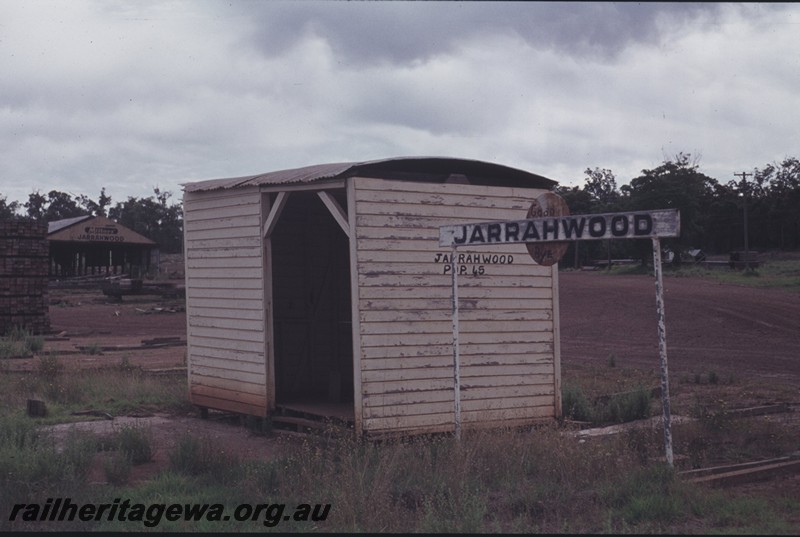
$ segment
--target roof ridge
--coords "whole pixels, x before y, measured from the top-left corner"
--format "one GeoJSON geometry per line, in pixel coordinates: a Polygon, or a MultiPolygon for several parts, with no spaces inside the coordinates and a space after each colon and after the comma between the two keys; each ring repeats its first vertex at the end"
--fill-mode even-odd
{"type": "Polygon", "coordinates": [[[361,171],[381,171],[385,173],[400,172],[426,174],[458,173],[472,175],[497,177],[497,184],[509,183],[532,188],[550,188],[558,183],[554,180],[523,170],[505,165],[473,159],[446,157],[397,157],[356,162],[323,163],[239,177],[206,180],[195,182],[183,183],[184,192],[192,192],[236,188],[251,186],[311,183],[328,179],[351,176],[361,171]]]}

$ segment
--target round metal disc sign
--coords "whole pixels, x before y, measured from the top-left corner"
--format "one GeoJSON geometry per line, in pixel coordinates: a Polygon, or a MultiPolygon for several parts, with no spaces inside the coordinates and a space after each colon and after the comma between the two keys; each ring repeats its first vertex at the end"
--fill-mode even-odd
{"type": "MultiPolygon", "coordinates": [[[[551,192],[546,192],[539,196],[532,203],[527,214],[527,219],[539,218],[570,216],[570,212],[566,202],[563,198],[556,194],[551,192]]],[[[530,255],[535,262],[544,266],[551,266],[557,263],[566,252],[569,245],[569,241],[556,241],[558,242],[527,243],[526,247],[530,255]]]]}

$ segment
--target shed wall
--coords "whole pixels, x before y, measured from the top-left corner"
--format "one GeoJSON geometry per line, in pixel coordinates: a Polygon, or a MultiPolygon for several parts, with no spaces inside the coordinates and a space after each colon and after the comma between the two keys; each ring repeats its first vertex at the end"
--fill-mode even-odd
{"type": "Polygon", "coordinates": [[[265,320],[265,282],[261,195],[257,187],[203,192],[185,192],[184,197],[184,226],[186,259],[187,341],[190,399],[194,405],[266,417],[268,407],[265,320]]]}
{"type": "MultiPolygon", "coordinates": [[[[446,269],[451,250],[438,247],[439,226],[471,222],[525,218],[531,203],[544,190],[404,182],[356,178],[352,179],[355,221],[357,295],[360,380],[361,407],[356,409],[363,431],[370,433],[452,430],[454,420],[452,298],[451,275],[446,269]]],[[[459,276],[461,383],[462,424],[517,424],[557,415],[559,377],[554,293],[555,267],[543,267],[533,262],[522,244],[459,250],[465,272],[459,276]]]]}

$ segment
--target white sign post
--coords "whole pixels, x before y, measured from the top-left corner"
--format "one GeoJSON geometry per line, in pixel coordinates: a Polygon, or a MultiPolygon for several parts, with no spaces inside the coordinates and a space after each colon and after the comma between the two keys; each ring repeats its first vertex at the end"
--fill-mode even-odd
{"type": "MultiPolygon", "coordinates": [[[[660,237],[676,237],[680,235],[680,212],[676,209],[664,210],[640,211],[587,215],[568,215],[556,214],[539,218],[509,221],[482,222],[440,227],[440,246],[452,248],[451,266],[453,296],[453,331],[455,436],[461,438],[459,353],[458,298],[457,270],[455,265],[456,249],[463,246],[471,247],[518,243],[525,243],[531,252],[530,244],[572,241],[612,239],[651,239],[653,248],[659,347],[661,366],[661,394],[663,413],[665,449],[667,463],[673,467],[673,461],[665,321],[660,243],[660,237]]],[[[532,255],[537,262],[542,261],[532,255]]]]}

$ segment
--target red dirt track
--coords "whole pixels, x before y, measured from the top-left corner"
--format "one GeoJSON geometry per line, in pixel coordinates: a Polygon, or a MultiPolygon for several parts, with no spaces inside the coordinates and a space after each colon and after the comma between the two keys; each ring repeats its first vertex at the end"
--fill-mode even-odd
{"type": "Polygon", "coordinates": [[[57,291],[51,291],[51,295],[62,297],[64,305],[51,305],[50,310],[51,330],[55,332],[66,331],[70,336],[104,338],[112,337],[145,338],[180,336],[185,339],[186,327],[185,313],[156,312],[155,308],[161,307],[163,311],[176,304],[176,300],[162,300],[153,295],[125,296],[121,302],[115,303],[99,291],[67,294],[57,291]]]}
{"type": "MultiPolygon", "coordinates": [[[[709,280],[666,276],[664,280],[668,360],[671,373],[733,372],[739,375],[778,377],[800,384],[800,294],[778,289],[766,289],[717,283],[709,280]]],[[[564,365],[605,365],[613,353],[617,366],[650,370],[660,368],[658,345],[654,277],[646,275],[609,275],[598,272],[561,272],[559,280],[562,361],[564,365]]],[[[57,291],[52,294],[63,298],[62,305],[50,306],[51,330],[67,333],[71,341],[48,344],[50,348],[73,348],[79,344],[135,345],[148,337],[186,337],[186,312],[154,312],[158,306],[168,310],[176,301],[163,302],[158,297],[128,296],[120,303],[112,303],[99,292],[67,293],[57,291]]],[[[168,367],[183,362],[185,347],[172,347],[143,353],[134,352],[130,358],[135,362],[140,360],[150,367],[168,367]]]]}
{"type": "MultiPolygon", "coordinates": [[[[663,280],[669,372],[688,372],[729,371],[741,375],[777,376],[792,379],[800,385],[800,294],[778,289],[765,289],[722,284],[707,280],[666,276],[663,280]]],[[[618,366],[646,369],[660,367],[658,348],[655,284],[654,276],[640,275],[626,276],[589,272],[565,272],[560,274],[560,307],[562,363],[605,365],[612,353],[618,366]]]]}

